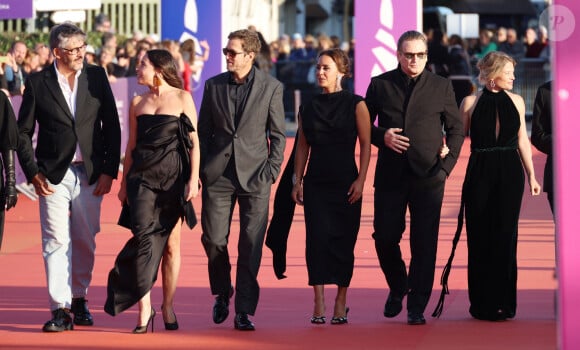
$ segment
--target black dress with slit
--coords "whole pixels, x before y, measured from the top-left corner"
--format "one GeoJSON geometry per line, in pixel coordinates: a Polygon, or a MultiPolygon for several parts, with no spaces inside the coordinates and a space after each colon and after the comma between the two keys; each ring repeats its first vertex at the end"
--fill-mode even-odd
{"type": "Polygon", "coordinates": [[[469,159],[463,191],[468,249],[468,283],[470,306],[469,312],[474,318],[486,320],[500,320],[514,317],[516,312],[516,296],[517,268],[516,253],[518,234],[518,221],[524,188],[524,173],[518,150],[518,132],[520,128],[520,117],[516,107],[505,91],[494,93],[484,89],[472,113],[470,133],[471,137],[471,154],[469,159]]]}
{"type": "Polygon", "coordinates": [[[344,287],[348,287],[352,278],[354,263],[354,249],[360,225],[362,199],[352,204],[348,204],[348,190],[359,174],[355,159],[355,151],[357,136],[356,118],[355,113],[356,105],[364,99],[345,90],[333,93],[316,95],[300,112],[303,132],[310,147],[310,156],[303,184],[304,210],[306,229],[306,259],[309,285],[335,284],[344,287]]]}
{"type": "Polygon", "coordinates": [[[132,236],[117,256],[114,268],[109,272],[105,310],[108,314],[115,315],[134,305],[150,290],[156,280],[159,267],[168,238],[178,219],[184,215],[183,207],[185,186],[190,177],[191,169],[188,165],[189,150],[192,146],[189,135],[194,129],[189,118],[184,114],[178,116],[158,114],[154,115],[145,114],[137,117],[137,143],[132,153],[132,164],[126,177],[127,200],[129,207],[132,236]]]}

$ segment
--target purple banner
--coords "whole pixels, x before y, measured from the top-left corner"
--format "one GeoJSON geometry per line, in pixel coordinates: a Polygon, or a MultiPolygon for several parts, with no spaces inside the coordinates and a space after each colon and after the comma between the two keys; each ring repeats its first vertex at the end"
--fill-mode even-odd
{"type": "Polygon", "coordinates": [[[176,40],[182,42],[191,38],[195,43],[196,52],[198,57],[195,64],[197,72],[192,75],[192,91],[196,105],[199,110],[203,93],[203,88],[206,79],[215,75],[221,73],[221,44],[224,39],[221,30],[221,1],[193,0],[174,0],[161,2],[162,29],[161,34],[162,38],[176,40]],[[210,54],[207,61],[202,60],[206,50],[210,54]],[[207,42],[209,48],[205,49],[200,43],[207,42]]]}
{"type": "Polygon", "coordinates": [[[124,155],[128,139],[129,127],[129,108],[132,98],[147,91],[147,87],[142,86],[137,84],[137,80],[135,76],[128,78],[119,78],[113,83],[111,83],[111,89],[112,89],[118,111],[121,128],[121,154],[124,155]]]}
{"type": "Polygon", "coordinates": [[[0,0],[0,19],[17,19],[32,18],[34,17],[33,4],[33,0],[0,0]]]}
{"type": "Polygon", "coordinates": [[[371,77],[396,68],[397,64],[396,49],[398,37],[407,30],[421,30],[419,22],[421,18],[422,0],[366,0],[364,1],[355,1],[355,14],[357,19],[355,27],[356,48],[355,53],[355,92],[364,96],[371,77]]]}

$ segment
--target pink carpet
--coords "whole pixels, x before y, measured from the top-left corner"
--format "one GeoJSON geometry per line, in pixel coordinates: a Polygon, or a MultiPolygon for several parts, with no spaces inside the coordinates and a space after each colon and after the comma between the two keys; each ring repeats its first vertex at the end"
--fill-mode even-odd
{"type": "MultiPolygon", "coordinates": [[[[261,295],[256,316],[252,318],[258,329],[254,332],[241,332],[233,330],[233,315],[222,325],[215,325],[211,318],[213,300],[208,287],[207,261],[200,242],[200,227],[182,232],[182,267],[175,305],[180,328],[177,332],[165,331],[160,313],[156,317],[155,334],[135,335],[129,333],[136,324],[137,310],[136,306],[115,318],[102,311],[106,293],[106,278],[117,254],[131,233],[115,224],[121,208],[116,197],[118,181],[104,202],[101,231],[97,239],[97,256],[93,282],[87,298],[96,323],[93,327],[75,327],[74,331],[55,334],[41,333],[42,324],[49,319],[44,268],[41,251],[38,204],[21,195],[17,207],[7,213],[6,229],[0,260],[0,349],[203,349],[450,349],[556,349],[556,325],[554,291],[557,285],[554,279],[554,227],[545,194],[535,198],[529,196],[527,185],[521,213],[518,256],[519,269],[517,317],[513,320],[497,323],[478,321],[471,318],[468,311],[465,231],[458,247],[449,283],[451,291],[442,317],[436,320],[426,313],[426,326],[407,326],[405,312],[393,319],[383,318],[382,311],[388,290],[378,263],[372,238],[372,178],[377,151],[373,148],[373,156],[365,193],[361,229],[355,251],[355,270],[348,296],[349,320],[348,325],[311,325],[309,321],[313,307],[313,293],[307,282],[304,254],[304,219],[302,209],[297,210],[289,241],[287,279],[278,281],[274,276],[270,251],[265,247],[260,273],[261,295]]],[[[450,251],[452,237],[455,230],[461,187],[469,153],[469,140],[466,140],[460,161],[448,181],[442,213],[435,288],[427,312],[432,312],[440,293],[439,278],[450,251]]],[[[236,258],[238,220],[235,215],[229,252],[234,263],[236,258]]],[[[545,157],[534,150],[535,172],[541,182],[545,157]]],[[[328,286],[326,298],[327,317],[332,316],[335,288],[328,286]]],[[[152,291],[153,305],[159,310],[161,295],[160,280],[152,291]]],[[[409,257],[408,241],[406,235],[403,244],[405,258],[409,257]]],[[[194,204],[199,214],[200,202],[199,197],[194,204]]],[[[288,139],[287,154],[294,140],[288,139]]]]}

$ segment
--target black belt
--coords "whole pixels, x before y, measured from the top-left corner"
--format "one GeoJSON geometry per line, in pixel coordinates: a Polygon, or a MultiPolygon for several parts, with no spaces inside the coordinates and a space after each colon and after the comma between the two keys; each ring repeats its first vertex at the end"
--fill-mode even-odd
{"type": "Polygon", "coordinates": [[[475,153],[485,152],[504,151],[517,150],[517,146],[495,146],[497,147],[483,148],[472,148],[471,151],[475,153]]]}

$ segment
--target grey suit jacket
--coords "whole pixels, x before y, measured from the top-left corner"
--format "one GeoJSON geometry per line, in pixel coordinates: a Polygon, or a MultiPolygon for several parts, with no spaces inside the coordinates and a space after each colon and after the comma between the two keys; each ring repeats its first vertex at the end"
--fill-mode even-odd
{"type": "Polygon", "coordinates": [[[76,116],[72,115],[59,86],[55,67],[51,65],[27,78],[18,120],[19,131],[20,135],[19,139],[18,156],[22,168],[29,182],[40,171],[53,183],[57,184],[61,182],[73,158],[78,143],[79,144],[90,185],[95,182],[102,173],[117,178],[120,156],[121,130],[115,100],[104,69],[97,66],[85,64],[78,79],[76,106],[76,116]],[[37,124],[38,126],[38,139],[35,152],[31,141],[37,124]]]}
{"type": "Polygon", "coordinates": [[[230,160],[234,156],[236,174],[241,186],[244,190],[252,192],[266,185],[271,185],[278,177],[283,159],[285,144],[285,118],[282,99],[283,93],[283,87],[280,82],[264,72],[256,69],[253,83],[237,129],[234,123],[234,111],[229,108],[229,92],[228,85],[230,73],[226,72],[206,80],[198,124],[198,131],[200,140],[201,158],[200,176],[204,186],[212,185],[223,173],[230,160]]]}

